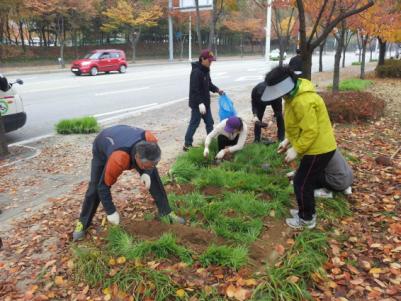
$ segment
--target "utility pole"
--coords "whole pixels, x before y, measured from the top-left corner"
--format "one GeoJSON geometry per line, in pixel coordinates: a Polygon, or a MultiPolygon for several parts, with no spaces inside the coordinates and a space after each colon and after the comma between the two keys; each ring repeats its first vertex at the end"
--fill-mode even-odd
{"type": "Polygon", "coordinates": [[[172,0],[169,0],[168,5],[169,16],[168,17],[169,38],[169,60],[171,63],[174,59],[173,50],[173,26],[171,13],[173,9],[173,5],[172,0]]]}
{"type": "Polygon", "coordinates": [[[189,36],[188,41],[188,52],[189,60],[191,63],[192,59],[192,30],[191,26],[192,28],[191,21],[191,15],[189,15],[189,33],[188,38],[189,36]]]}
{"type": "Polygon", "coordinates": [[[272,0],[267,0],[266,25],[266,36],[265,55],[265,59],[267,70],[270,71],[270,50],[271,30],[271,14],[272,4],[272,0]]]}

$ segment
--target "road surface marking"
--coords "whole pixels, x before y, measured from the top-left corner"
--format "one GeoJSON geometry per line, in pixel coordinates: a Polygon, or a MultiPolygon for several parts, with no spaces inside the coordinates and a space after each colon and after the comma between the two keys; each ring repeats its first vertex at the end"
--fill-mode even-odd
{"type": "Polygon", "coordinates": [[[92,115],[96,118],[109,115],[112,115],[124,112],[124,113],[129,111],[136,110],[151,106],[157,105],[157,103],[153,103],[149,104],[140,106],[127,108],[119,110],[103,113],[92,115]]]}
{"type": "Polygon", "coordinates": [[[55,87],[45,88],[29,90],[21,90],[21,92],[26,93],[30,93],[43,92],[56,90],[63,89],[78,88],[81,86],[77,85],[64,85],[66,86],[55,87]]]}
{"type": "Polygon", "coordinates": [[[151,87],[147,86],[149,87],[144,87],[129,89],[120,90],[104,92],[100,93],[95,93],[95,96],[100,96],[116,94],[123,93],[138,91],[143,90],[149,89],[151,87]]]}
{"type": "Polygon", "coordinates": [[[257,76],[243,76],[236,79],[235,80],[236,82],[247,81],[255,81],[263,79],[263,76],[261,75],[257,76]]]}

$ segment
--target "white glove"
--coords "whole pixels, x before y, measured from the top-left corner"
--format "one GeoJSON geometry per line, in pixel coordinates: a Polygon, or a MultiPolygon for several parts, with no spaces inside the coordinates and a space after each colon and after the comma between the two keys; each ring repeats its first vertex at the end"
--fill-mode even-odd
{"type": "Polygon", "coordinates": [[[209,150],[206,146],[203,153],[203,156],[206,158],[208,158],[209,154],[209,150]]]}
{"type": "Polygon", "coordinates": [[[260,121],[258,117],[255,115],[254,116],[252,120],[254,123],[255,121],[255,123],[260,121]]]}
{"type": "Polygon", "coordinates": [[[217,153],[217,154],[215,158],[220,160],[223,159],[226,153],[226,151],[227,150],[223,149],[221,150],[217,153]]]}
{"type": "Polygon", "coordinates": [[[149,175],[145,173],[141,175],[140,179],[142,184],[144,185],[146,189],[150,189],[151,184],[151,180],[149,175]]]}
{"type": "Polygon", "coordinates": [[[286,176],[291,179],[292,178],[295,176],[296,171],[292,171],[287,173],[286,172],[286,176]]]}
{"type": "Polygon", "coordinates": [[[113,214],[109,215],[107,215],[107,220],[111,223],[115,225],[119,225],[120,221],[120,217],[118,212],[116,210],[113,214]]]}
{"type": "Polygon", "coordinates": [[[297,153],[293,147],[292,147],[288,149],[286,153],[285,162],[288,163],[292,161],[296,158],[298,154],[297,153]]]}
{"type": "Polygon", "coordinates": [[[287,148],[289,144],[289,140],[287,138],[285,139],[281,142],[280,143],[278,147],[277,153],[283,153],[287,148]]]}
{"type": "Polygon", "coordinates": [[[201,115],[205,115],[206,113],[206,108],[204,104],[202,102],[199,106],[199,110],[201,114],[201,115]]]}

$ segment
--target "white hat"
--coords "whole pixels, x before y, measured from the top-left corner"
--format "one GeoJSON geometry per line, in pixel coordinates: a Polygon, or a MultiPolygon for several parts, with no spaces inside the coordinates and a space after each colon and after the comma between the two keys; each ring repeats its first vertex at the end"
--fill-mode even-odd
{"type": "Polygon", "coordinates": [[[267,85],[265,89],[261,98],[261,100],[265,102],[269,101],[274,100],[283,96],[290,92],[290,91],[294,89],[295,85],[294,80],[290,77],[288,77],[276,84],[271,86],[267,85]]]}

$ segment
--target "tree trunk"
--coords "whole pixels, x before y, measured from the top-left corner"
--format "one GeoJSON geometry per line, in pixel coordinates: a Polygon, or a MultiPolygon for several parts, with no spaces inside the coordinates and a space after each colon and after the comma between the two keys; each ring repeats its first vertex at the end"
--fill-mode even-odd
{"type": "Polygon", "coordinates": [[[341,56],[344,45],[345,29],[345,25],[343,21],[340,29],[339,36],[336,36],[337,44],[337,48],[336,48],[334,65],[333,78],[333,84],[332,91],[334,92],[338,92],[339,90],[340,74],[340,70],[341,56]]]}
{"type": "Polygon", "coordinates": [[[241,32],[240,41],[240,48],[241,58],[243,58],[243,35],[241,32]]]}
{"type": "Polygon", "coordinates": [[[313,51],[313,50],[306,49],[303,51],[301,51],[301,55],[303,63],[303,78],[305,78],[311,80],[312,59],[313,51]]]}
{"type": "Polygon", "coordinates": [[[6,142],[5,131],[3,120],[0,113],[0,158],[1,158],[9,154],[8,146],[6,142]]]}
{"type": "Polygon", "coordinates": [[[19,21],[19,32],[21,41],[21,45],[24,52],[26,51],[24,36],[23,26],[23,22],[21,21],[19,21]]]}
{"type": "Polygon", "coordinates": [[[200,15],[199,4],[199,0],[195,0],[196,10],[196,30],[198,43],[199,53],[201,52],[202,48],[202,40],[200,28],[200,15]]]}
{"type": "Polygon", "coordinates": [[[360,79],[365,79],[365,71],[366,57],[366,53],[367,43],[369,38],[370,37],[366,35],[365,37],[362,37],[362,58],[360,74],[360,79]]]}
{"type": "Polygon", "coordinates": [[[326,39],[321,45],[320,43],[319,50],[319,72],[323,72],[323,54],[326,42],[326,39]]]}
{"type": "Polygon", "coordinates": [[[378,65],[384,65],[386,50],[386,42],[384,41],[380,38],[378,38],[379,44],[379,56],[378,65]]]}

